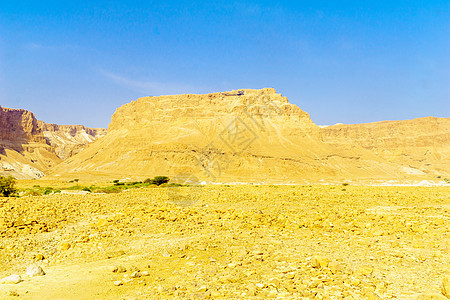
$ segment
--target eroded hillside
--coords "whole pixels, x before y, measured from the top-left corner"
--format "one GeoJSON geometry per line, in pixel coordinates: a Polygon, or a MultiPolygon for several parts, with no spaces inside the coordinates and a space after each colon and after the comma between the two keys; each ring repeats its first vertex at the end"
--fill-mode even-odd
{"type": "Polygon", "coordinates": [[[81,126],[47,124],[41,121],[37,120],[34,114],[28,111],[21,109],[15,109],[0,107],[0,175],[11,175],[19,179],[28,178],[38,178],[44,176],[48,169],[58,164],[68,157],[80,151],[89,143],[106,133],[106,129],[92,129],[81,126]]]}
{"type": "Polygon", "coordinates": [[[422,180],[449,175],[447,153],[450,130],[450,118],[428,118],[389,123],[352,125],[333,126],[321,128],[313,123],[308,114],[272,89],[245,90],[199,95],[179,95],[141,98],[117,109],[105,137],[95,142],[83,152],[68,159],[51,171],[51,175],[63,178],[79,177],[90,178],[133,178],[140,179],[160,174],[184,177],[188,176],[205,182],[241,182],[296,183],[350,180],[378,181],[387,180],[422,180]]]}

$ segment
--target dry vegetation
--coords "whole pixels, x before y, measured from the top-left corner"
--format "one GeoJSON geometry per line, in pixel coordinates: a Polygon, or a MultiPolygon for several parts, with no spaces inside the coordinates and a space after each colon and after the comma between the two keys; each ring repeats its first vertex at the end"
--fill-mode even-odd
{"type": "MultiPolygon", "coordinates": [[[[364,299],[415,298],[422,293],[440,293],[443,279],[449,271],[449,229],[450,209],[449,188],[326,186],[242,186],[160,187],[131,189],[121,193],[77,195],[60,194],[32,197],[0,198],[0,278],[19,273],[24,281],[19,284],[0,284],[0,298],[17,295],[24,299],[152,299],[182,298],[263,299],[267,298],[296,299],[303,297],[323,299],[364,299]],[[33,263],[40,265],[46,272],[45,276],[29,277],[25,275],[26,267],[33,263]],[[181,195],[192,197],[183,202],[181,195]]],[[[62,189],[64,185],[51,184],[62,189]]]]}

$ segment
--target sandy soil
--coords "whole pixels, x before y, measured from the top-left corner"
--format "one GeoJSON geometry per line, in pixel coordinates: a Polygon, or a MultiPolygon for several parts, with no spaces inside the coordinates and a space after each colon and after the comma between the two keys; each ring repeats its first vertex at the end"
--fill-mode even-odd
{"type": "Polygon", "coordinates": [[[313,299],[415,299],[421,293],[441,293],[442,280],[449,271],[450,189],[446,187],[371,187],[341,186],[248,186],[244,185],[137,189],[117,194],[61,195],[15,198],[0,198],[0,279],[16,273],[24,280],[17,284],[0,284],[0,298],[9,299],[67,299],[264,299],[268,298],[295,299],[303,297],[313,299]],[[45,276],[28,277],[25,269],[32,264],[38,264],[46,272],[45,276]]]}

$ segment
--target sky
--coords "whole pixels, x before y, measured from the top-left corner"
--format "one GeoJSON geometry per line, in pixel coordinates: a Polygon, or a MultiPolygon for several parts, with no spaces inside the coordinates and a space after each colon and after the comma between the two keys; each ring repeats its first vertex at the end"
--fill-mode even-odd
{"type": "Polygon", "coordinates": [[[44,122],[62,124],[81,124],[91,127],[107,127],[115,110],[122,105],[140,97],[173,94],[218,92],[236,89],[272,87],[309,114],[317,125],[364,123],[385,120],[399,120],[430,116],[450,118],[450,1],[397,0],[357,1],[336,0],[324,1],[213,1],[56,1],[0,0],[0,106],[28,109],[44,122]]]}

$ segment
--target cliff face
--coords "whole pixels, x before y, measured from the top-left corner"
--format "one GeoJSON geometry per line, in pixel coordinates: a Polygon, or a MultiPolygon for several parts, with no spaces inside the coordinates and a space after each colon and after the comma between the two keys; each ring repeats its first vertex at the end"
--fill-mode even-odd
{"type": "Polygon", "coordinates": [[[82,150],[85,145],[105,134],[105,129],[92,129],[81,126],[61,126],[53,124],[47,124],[41,121],[37,120],[33,113],[20,109],[13,109],[0,107],[0,175],[11,175],[17,178],[37,178],[42,177],[49,168],[53,167],[71,155],[82,150]]]}
{"type": "Polygon", "coordinates": [[[97,139],[106,135],[107,130],[103,128],[90,128],[80,125],[66,125],[48,124],[42,122],[43,136],[53,148],[58,157],[64,160],[76,154],[81,151],[90,143],[97,139]]]}
{"type": "Polygon", "coordinates": [[[445,149],[448,136],[447,126],[449,119],[438,120],[439,125],[432,125],[434,119],[419,119],[393,125],[396,129],[377,124],[371,124],[332,126],[321,129],[312,122],[308,114],[271,89],[245,90],[199,95],[183,95],[140,98],[117,109],[105,137],[93,143],[84,151],[68,159],[51,171],[51,175],[74,177],[134,178],[139,179],[157,175],[176,176],[182,174],[190,174],[203,181],[218,182],[264,182],[268,183],[311,182],[322,180],[371,179],[407,179],[416,175],[423,179],[437,174],[446,176],[450,168],[444,166],[445,158],[436,156],[436,162],[424,170],[409,166],[409,160],[396,159],[403,155],[394,153],[392,157],[381,152],[388,149],[386,143],[394,143],[391,148],[399,148],[395,145],[401,144],[425,164],[430,158],[427,153],[442,155],[446,153],[433,150],[438,144],[445,149]],[[414,144],[410,143],[411,132],[428,132],[416,138],[414,144]]]}
{"type": "Polygon", "coordinates": [[[418,119],[399,121],[387,121],[363,124],[329,126],[321,129],[321,133],[322,141],[328,144],[343,148],[362,148],[376,154],[385,161],[401,165],[401,168],[404,172],[412,174],[421,174],[448,175],[450,163],[450,118],[443,118],[427,117],[418,119]]]}
{"type": "Polygon", "coordinates": [[[20,109],[16,109],[4,108],[0,106],[0,143],[6,143],[10,142],[14,144],[15,143],[20,141],[23,142],[43,142],[42,130],[39,126],[34,114],[28,111],[20,109]]]}

